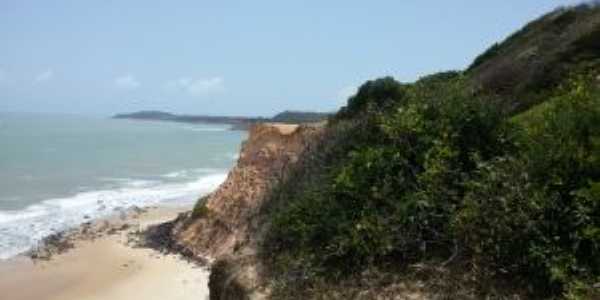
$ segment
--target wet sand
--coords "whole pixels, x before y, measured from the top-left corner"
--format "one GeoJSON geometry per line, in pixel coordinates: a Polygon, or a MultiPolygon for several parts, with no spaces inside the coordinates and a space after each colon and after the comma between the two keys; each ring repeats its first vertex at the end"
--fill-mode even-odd
{"type": "Polygon", "coordinates": [[[208,298],[208,270],[173,254],[163,254],[151,249],[134,247],[128,241],[128,234],[135,230],[173,219],[183,209],[163,208],[156,208],[118,221],[108,220],[111,227],[120,228],[124,222],[130,225],[126,230],[98,235],[92,239],[83,238],[74,240],[74,248],[60,254],[54,255],[48,260],[35,260],[22,256],[0,263],[0,298],[14,300],[64,300],[109,299],[113,300],[148,299],[196,300],[208,298]]]}

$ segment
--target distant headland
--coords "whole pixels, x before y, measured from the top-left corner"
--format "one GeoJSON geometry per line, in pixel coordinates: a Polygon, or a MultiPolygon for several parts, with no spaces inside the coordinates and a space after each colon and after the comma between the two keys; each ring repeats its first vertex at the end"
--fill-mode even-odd
{"type": "Polygon", "coordinates": [[[139,111],[139,112],[116,114],[111,118],[118,119],[149,120],[189,123],[220,124],[227,124],[232,126],[231,130],[246,130],[251,124],[258,123],[274,122],[281,123],[310,123],[319,122],[327,119],[330,113],[298,111],[286,111],[279,113],[272,117],[255,117],[233,116],[220,116],[198,115],[182,115],[159,111],[139,111]]]}

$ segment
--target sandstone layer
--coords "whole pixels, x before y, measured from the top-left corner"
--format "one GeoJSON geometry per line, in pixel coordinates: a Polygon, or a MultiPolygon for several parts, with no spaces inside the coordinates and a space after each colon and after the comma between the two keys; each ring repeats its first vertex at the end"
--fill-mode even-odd
{"type": "Polygon", "coordinates": [[[321,126],[268,124],[260,124],[250,127],[248,139],[243,144],[237,164],[230,172],[225,182],[204,200],[204,207],[195,208],[202,213],[190,213],[186,216],[178,218],[173,228],[173,238],[177,248],[189,255],[208,258],[214,262],[210,285],[211,291],[211,299],[228,299],[261,298],[268,294],[266,290],[260,290],[260,265],[255,256],[257,233],[260,212],[271,189],[284,179],[289,170],[298,163],[303,153],[310,149],[311,143],[322,131],[321,126]]]}

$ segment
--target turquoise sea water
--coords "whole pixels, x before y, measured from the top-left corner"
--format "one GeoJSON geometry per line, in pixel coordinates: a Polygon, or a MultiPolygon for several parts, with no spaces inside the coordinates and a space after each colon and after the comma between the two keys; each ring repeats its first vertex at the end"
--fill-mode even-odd
{"type": "Polygon", "coordinates": [[[246,132],[231,131],[227,125],[208,125],[124,120],[58,115],[0,113],[0,259],[10,257],[33,246],[44,236],[76,225],[95,217],[105,216],[134,205],[143,206],[160,204],[167,205],[182,205],[191,203],[200,196],[216,188],[225,178],[228,171],[235,163],[241,141],[245,138],[246,132]]]}

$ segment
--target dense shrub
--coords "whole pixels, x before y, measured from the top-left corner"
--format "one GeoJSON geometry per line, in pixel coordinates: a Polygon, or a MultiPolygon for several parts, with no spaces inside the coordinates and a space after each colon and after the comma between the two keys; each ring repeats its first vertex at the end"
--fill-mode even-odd
{"type": "Polygon", "coordinates": [[[562,291],[572,296],[591,291],[591,285],[600,281],[600,195],[597,190],[600,177],[600,100],[592,78],[579,78],[564,86],[541,110],[530,116],[525,129],[518,157],[502,157],[480,164],[477,171],[478,176],[467,182],[469,190],[455,220],[456,233],[474,255],[474,259],[479,260],[490,269],[521,275],[534,284],[537,290],[556,294],[562,291]]]}
{"type": "Polygon", "coordinates": [[[557,88],[571,72],[597,69],[600,64],[600,49],[598,25],[600,18],[600,7],[596,4],[560,8],[530,23],[500,43],[495,45],[475,60],[466,72],[470,75],[473,86],[487,92],[493,92],[503,97],[506,102],[511,104],[514,112],[522,112],[546,100],[548,92],[557,88]]]}
{"type": "Polygon", "coordinates": [[[277,278],[303,290],[311,290],[311,283],[338,282],[341,277],[361,277],[365,270],[393,268],[396,273],[409,274],[415,265],[454,274],[481,294],[474,297],[487,298],[489,290],[515,289],[516,294],[544,298],[600,299],[600,94],[596,74],[600,61],[599,6],[592,4],[558,9],[536,20],[479,56],[465,72],[444,72],[425,77],[415,83],[402,84],[389,77],[367,82],[330,121],[325,135],[302,160],[298,168],[273,192],[266,218],[270,226],[262,245],[266,260],[277,278]],[[591,74],[564,81],[572,73],[591,74]]]}
{"type": "MultiPolygon", "coordinates": [[[[580,77],[563,86],[545,105],[523,117],[511,118],[498,99],[470,92],[462,74],[448,73],[428,77],[414,84],[402,86],[402,93],[386,105],[386,110],[369,110],[370,103],[360,105],[369,112],[352,119],[353,126],[340,141],[334,158],[312,167],[319,175],[316,181],[306,180],[302,188],[290,188],[278,194],[280,206],[271,211],[272,223],[264,245],[277,272],[304,274],[304,281],[313,276],[330,278],[357,273],[368,266],[393,264],[402,265],[426,261],[447,265],[460,252],[462,257],[453,263],[469,266],[466,270],[482,280],[504,278],[536,295],[562,295],[573,298],[594,295],[591,286],[600,281],[600,105],[594,77],[580,77]]],[[[388,97],[387,86],[382,85],[382,92],[371,86],[368,94],[388,97]]],[[[291,180],[297,184],[312,175],[305,173],[291,180]]],[[[338,121],[328,129],[333,132],[344,123],[338,121]]]]}
{"type": "Polygon", "coordinates": [[[468,69],[470,70],[475,68],[492,58],[497,55],[499,51],[501,48],[499,43],[494,43],[494,44],[481,54],[475,58],[471,65],[470,65],[468,69]]]}
{"type": "Polygon", "coordinates": [[[336,116],[339,119],[345,119],[352,118],[371,110],[380,111],[392,106],[404,97],[404,85],[400,83],[391,77],[385,77],[365,82],[358,90],[357,93],[349,98],[346,106],[340,109],[336,116]]]}
{"type": "MultiPolygon", "coordinates": [[[[463,191],[460,180],[475,166],[474,157],[489,157],[503,152],[508,144],[503,132],[501,110],[492,108],[493,99],[476,98],[468,93],[461,76],[438,76],[447,80],[431,80],[437,77],[429,77],[411,87],[406,87],[403,97],[396,100],[393,110],[372,114],[363,127],[371,128],[370,132],[375,138],[347,152],[338,167],[331,168],[323,184],[316,189],[306,189],[293,197],[289,206],[275,216],[271,243],[280,248],[298,249],[319,249],[319,255],[314,255],[314,250],[306,254],[317,259],[311,263],[326,269],[360,268],[366,264],[389,257],[399,257],[407,262],[416,260],[452,243],[447,232],[448,219],[458,205],[463,191]]],[[[370,90],[372,95],[386,95],[387,86],[384,91],[370,90]]]]}
{"type": "Polygon", "coordinates": [[[192,218],[202,218],[206,217],[210,214],[210,210],[207,206],[208,195],[204,196],[197,200],[192,210],[192,215],[191,213],[192,218]]]}

